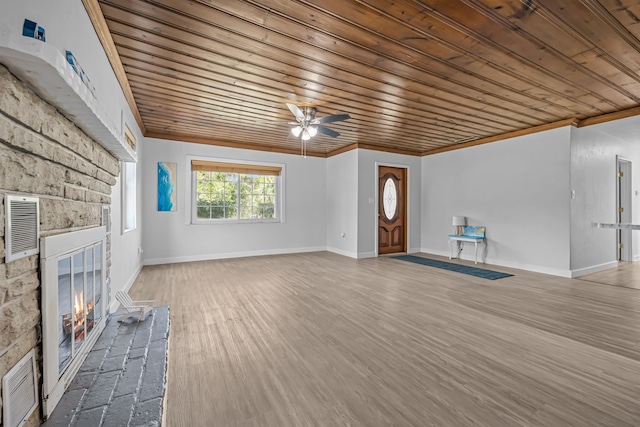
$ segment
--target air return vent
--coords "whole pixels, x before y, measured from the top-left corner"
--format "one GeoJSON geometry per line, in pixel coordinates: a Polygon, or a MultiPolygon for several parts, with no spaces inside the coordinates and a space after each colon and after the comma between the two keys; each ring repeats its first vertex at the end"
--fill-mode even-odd
{"type": "Polygon", "coordinates": [[[5,234],[6,254],[6,262],[10,262],[22,258],[39,253],[39,199],[34,197],[28,197],[12,195],[7,195],[5,200],[6,214],[6,230],[5,234]]]}
{"type": "Polygon", "coordinates": [[[3,378],[2,384],[3,408],[3,422],[5,427],[17,427],[23,425],[38,404],[36,381],[35,363],[34,350],[30,350],[3,378]]]}
{"type": "Polygon", "coordinates": [[[106,205],[102,205],[101,225],[106,227],[106,232],[108,235],[111,231],[110,211],[111,212],[110,206],[106,205]]]}

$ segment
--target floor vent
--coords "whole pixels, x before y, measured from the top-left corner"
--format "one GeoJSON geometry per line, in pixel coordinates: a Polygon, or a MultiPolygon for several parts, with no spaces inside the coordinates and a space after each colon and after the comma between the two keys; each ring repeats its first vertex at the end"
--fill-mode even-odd
{"type": "Polygon", "coordinates": [[[3,408],[3,425],[6,427],[18,427],[24,424],[38,404],[35,365],[35,355],[34,350],[30,350],[3,378],[2,384],[3,408]]]}
{"type": "Polygon", "coordinates": [[[6,262],[10,262],[22,258],[39,253],[39,199],[34,197],[28,197],[12,195],[7,195],[5,203],[6,207],[6,262]]]}

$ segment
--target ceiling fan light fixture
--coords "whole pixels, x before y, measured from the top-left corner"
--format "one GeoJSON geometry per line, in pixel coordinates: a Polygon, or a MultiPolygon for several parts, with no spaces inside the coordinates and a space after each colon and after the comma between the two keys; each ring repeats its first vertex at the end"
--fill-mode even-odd
{"type": "Polygon", "coordinates": [[[299,126],[297,126],[293,128],[292,127],[291,132],[296,138],[299,137],[303,129],[299,126]]]}
{"type": "Polygon", "coordinates": [[[291,125],[296,125],[290,130],[291,134],[296,138],[300,137],[301,141],[301,153],[306,159],[307,147],[307,142],[312,138],[316,136],[320,133],[335,138],[341,134],[326,127],[322,124],[346,120],[351,118],[349,114],[344,113],[331,115],[316,119],[315,116],[317,112],[316,108],[308,106],[299,107],[294,104],[286,103],[287,106],[291,112],[295,116],[296,122],[287,122],[291,125]]]}

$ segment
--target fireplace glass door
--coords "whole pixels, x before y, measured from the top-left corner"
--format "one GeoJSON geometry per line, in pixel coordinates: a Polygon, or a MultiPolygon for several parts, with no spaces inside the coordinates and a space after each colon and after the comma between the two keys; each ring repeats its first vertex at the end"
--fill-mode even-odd
{"type": "Polygon", "coordinates": [[[58,350],[59,372],[62,372],[67,365],[71,358],[71,332],[73,325],[71,310],[71,257],[69,256],[58,260],[58,330],[58,350]]]}
{"type": "Polygon", "coordinates": [[[102,280],[102,243],[94,245],[94,293],[95,301],[93,313],[94,321],[96,325],[101,320],[102,316],[102,289],[103,285],[102,280]]]}
{"type": "Polygon", "coordinates": [[[100,226],[64,233],[42,237],[40,243],[40,259],[42,275],[41,295],[42,329],[42,393],[41,408],[45,417],[49,417],[64,394],[66,388],[70,383],[105,327],[108,302],[108,282],[106,278],[106,258],[107,236],[105,226],[100,226]]]}
{"type": "Polygon", "coordinates": [[[102,243],[98,243],[58,258],[58,368],[60,374],[65,370],[69,363],[80,349],[88,336],[93,330],[96,323],[100,321],[103,309],[101,301],[102,291],[102,243]]]}
{"type": "Polygon", "coordinates": [[[74,272],[73,283],[73,287],[74,291],[73,296],[74,320],[74,326],[73,330],[74,334],[74,351],[77,351],[83,344],[85,336],[85,327],[84,292],[85,278],[84,251],[82,251],[73,255],[72,266],[74,272]]]}
{"type": "Polygon", "coordinates": [[[85,250],[86,272],[86,293],[85,298],[86,328],[87,337],[90,334],[94,326],[94,307],[95,303],[94,296],[94,264],[93,260],[94,248],[90,247],[85,250]]]}

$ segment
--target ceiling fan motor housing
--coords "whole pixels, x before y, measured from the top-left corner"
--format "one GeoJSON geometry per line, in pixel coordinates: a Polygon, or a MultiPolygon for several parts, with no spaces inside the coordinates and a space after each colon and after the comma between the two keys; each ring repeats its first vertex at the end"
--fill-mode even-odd
{"type": "Polygon", "coordinates": [[[301,108],[301,109],[305,117],[305,121],[308,122],[314,119],[317,111],[314,107],[305,106],[301,108]]]}

